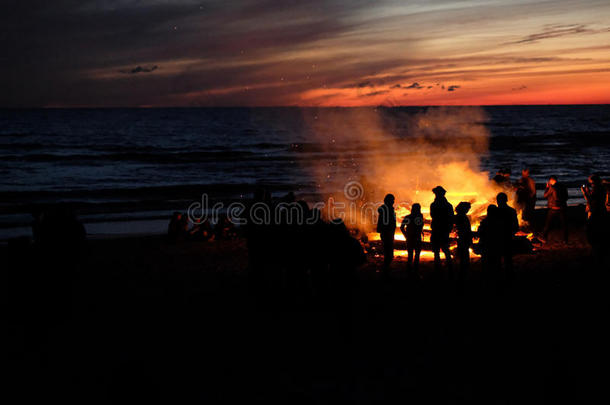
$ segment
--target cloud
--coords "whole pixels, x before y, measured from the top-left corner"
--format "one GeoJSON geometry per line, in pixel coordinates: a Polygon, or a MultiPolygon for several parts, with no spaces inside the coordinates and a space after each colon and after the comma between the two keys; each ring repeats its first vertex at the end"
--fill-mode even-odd
{"type": "Polygon", "coordinates": [[[389,93],[389,90],[379,90],[381,91],[377,91],[369,93],[363,95],[364,97],[368,97],[380,95],[389,93]]]}
{"type": "Polygon", "coordinates": [[[584,24],[566,24],[564,25],[557,24],[545,26],[541,32],[530,34],[516,41],[505,43],[508,44],[535,43],[541,40],[581,34],[593,34],[607,32],[610,28],[607,27],[602,29],[593,29],[584,24]]]}
{"type": "Polygon", "coordinates": [[[149,67],[143,67],[139,65],[138,66],[132,69],[126,70],[119,70],[120,73],[128,74],[149,73],[150,73],[158,69],[158,65],[154,65],[149,67]]]}
{"type": "MultiPolygon", "coordinates": [[[[515,78],[512,82],[530,84],[529,78],[568,74],[582,77],[592,72],[607,72],[607,38],[601,32],[606,25],[585,24],[581,10],[595,11],[599,22],[609,15],[610,7],[597,0],[567,3],[557,13],[554,2],[531,0],[519,1],[519,7],[498,1],[487,2],[473,15],[470,1],[398,2],[394,0],[351,0],[347,8],[344,0],[318,0],[282,2],[278,0],[53,0],[5,0],[0,20],[4,32],[0,36],[0,106],[31,106],[59,105],[82,106],[259,105],[293,105],[309,101],[302,95],[321,89],[335,93],[332,102],[370,102],[376,99],[362,97],[380,90],[401,89],[412,94],[412,99],[437,96],[434,92],[415,91],[435,84],[479,82],[477,88],[489,93],[510,89],[510,84],[487,88],[490,78],[515,78]],[[524,44],[570,34],[569,49],[538,50],[535,54],[527,46],[498,47],[498,42],[513,41],[524,44]],[[568,25],[544,25],[551,17],[575,23],[568,25]],[[596,38],[584,35],[600,32],[596,38]]],[[[561,86],[567,86],[578,78],[563,78],[561,86]]]]}
{"type": "MultiPolygon", "coordinates": [[[[348,9],[343,2],[332,0],[314,0],[286,5],[270,0],[242,0],[230,1],[158,0],[146,2],[131,0],[59,0],[51,2],[40,0],[24,1],[8,0],[0,16],[3,32],[0,36],[0,89],[0,106],[88,105],[117,106],[151,104],[180,105],[180,93],[201,93],[219,86],[227,88],[257,84],[262,85],[280,77],[312,76],[306,87],[332,83],[336,72],[329,67],[357,62],[364,67],[372,60],[361,61],[352,48],[345,51],[351,55],[337,64],[329,58],[327,68],[312,70],[311,66],[326,62],[327,55],[335,56],[336,52],[324,52],[312,58],[298,55],[319,42],[339,37],[346,32],[357,30],[364,22],[347,17],[371,6],[369,0],[355,0],[348,9]],[[148,66],[163,66],[163,75],[151,74],[147,84],[138,84],[127,92],[122,81],[134,74],[147,73],[148,66]],[[178,70],[165,61],[197,60],[178,70]],[[46,70],[32,64],[32,60],[44,61],[46,70]],[[26,89],[21,84],[26,77],[29,84],[26,89]],[[141,69],[131,63],[139,61],[141,69]],[[232,75],[237,70],[240,76],[232,75]]],[[[249,98],[240,95],[219,99],[219,103],[232,105],[294,102],[305,86],[292,86],[292,80],[283,90],[275,89],[266,96],[259,92],[249,98]]],[[[344,76],[340,79],[360,80],[379,67],[344,76]]],[[[388,59],[382,60],[372,59],[382,69],[387,68],[388,59]]],[[[214,100],[206,98],[205,103],[214,104],[214,100]]],[[[356,70],[358,66],[348,67],[344,70],[356,70]]]]}
{"type": "Polygon", "coordinates": [[[452,92],[461,87],[460,85],[450,85],[449,87],[448,85],[447,91],[448,91],[452,92]]]}
{"type": "Polygon", "coordinates": [[[358,84],[357,82],[356,87],[361,88],[368,87],[372,87],[373,85],[374,84],[370,81],[364,81],[359,83],[358,84]]]}
{"type": "Polygon", "coordinates": [[[420,89],[424,88],[417,82],[415,82],[410,85],[403,88],[407,89],[420,89]]]}
{"type": "Polygon", "coordinates": [[[515,88],[510,89],[513,91],[518,91],[522,90],[527,89],[527,86],[523,85],[520,86],[515,88]]]}

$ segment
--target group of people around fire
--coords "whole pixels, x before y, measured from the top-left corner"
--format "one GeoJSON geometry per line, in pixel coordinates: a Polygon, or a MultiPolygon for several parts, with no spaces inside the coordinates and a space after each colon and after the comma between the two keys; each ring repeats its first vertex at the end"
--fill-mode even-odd
{"type": "MultiPolygon", "coordinates": [[[[587,221],[586,226],[587,239],[593,250],[594,256],[598,257],[603,254],[602,247],[608,240],[608,219],[610,211],[610,185],[598,174],[589,175],[586,183],[581,185],[580,190],[586,202],[587,221]]],[[[559,223],[562,239],[566,244],[569,240],[567,208],[569,199],[567,187],[558,180],[557,176],[552,175],[547,181],[543,196],[547,201],[547,213],[542,233],[538,238],[545,242],[554,224],[559,223]]],[[[534,220],[536,201],[536,184],[530,176],[530,169],[523,169],[521,178],[513,186],[510,181],[510,170],[503,169],[493,179],[497,184],[503,186],[509,191],[514,191],[517,205],[522,214],[523,221],[531,226],[534,220]]]]}
{"type": "MultiPolygon", "coordinates": [[[[310,208],[305,201],[297,201],[292,192],[279,199],[273,199],[265,189],[259,189],[246,212],[244,232],[247,240],[252,281],[259,286],[284,285],[298,289],[307,284],[320,293],[333,290],[333,296],[342,296],[338,291],[352,280],[357,266],[366,260],[365,251],[353,232],[340,220],[324,221],[319,210],[310,208]],[[289,211],[296,206],[302,221],[295,222],[289,211]],[[263,218],[253,217],[260,208],[263,218]]],[[[536,219],[536,185],[528,169],[523,169],[521,178],[513,184],[510,180],[510,170],[501,170],[492,180],[502,191],[497,194],[495,204],[490,204],[477,229],[473,230],[469,214],[471,203],[463,200],[454,207],[446,198],[447,191],[440,185],[433,189],[434,199],[430,206],[430,234],[429,245],[434,255],[435,269],[443,269],[442,255],[452,280],[457,266],[457,280],[461,282],[467,277],[472,251],[480,255],[483,269],[504,269],[507,278],[512,276],[515,242],[524,238],[515,238],[520,229],[518,211],[521,215],[521,228],[533,233],[536,222],[542,224],[542,218],[536,219]],[[515,209],[509,205],[510,196],[516,205],[515,209]]],[[[599,175],[591,175],[581,189],[586,202],[587,218],[586,233],[594,255],[602,257],[605,253],[603,247],[608,241],[608,221],[610,209],[607,184],[603,183],[599,175]]],[[[237,230],[225,215],[213,227],[208,220],[189,222],[187,215],[175,212],[170,222],[167,233],[171,241],[188,240],[210,241],[235,237],[237,230]]],[[[554,176],[549,176],[543,196],[547,201],[547,212],[542,231],[535,236],[544,244],[557,224],[564,243],[569,241],[567,213],[568,192],[566,187],[554,176]]],[[[420,203],[412,203],[409,214],[398,224],[406,242],[408,272],[411,277],[419,278],[420,255],[426,244],[424,240],[424,218],[420,203]]],[[[387,194],[378,210],[377,231],[380,235],[384,259],[380,272],[387,278],[393,260],[397,223],[394,194],[387,194]]]]}
{"type": "MultiPolygon", "coordinates": [[[[456,257],[459,264],[458,280],[463,281],[470,266],[470,251],[473,246],[473,233],[468,213],[471,207],[469,202],[461,202],[454,208],[445,196],[447,191],[441,186],[437,186],[432,191],[436,197],[430,206],[431,228],[430,244],[434,255],[435,269],[441,269],[441,253],[443,253],[448,269],[453,272],[453,259],[450,247],[451,233],[455,229],[457,240],[456,257]]],[[[478,230],[479,239],[478,250],[481,254],[484,268],[499,267],[502,262],[509,272],[512,268],[512,239],[519,229],[517,211],[508,205],[508,195],[502,192],[497,195],[497,205],[491,204],[487,210],[487,216],[482,220],[478,230]]],[[[419,202],[411,205],[411,213],[404,217],[400,226],[401,231],[405,237],[408,252],[407,267],[412,276],[419,278],[418,267],[423,244],[424,220],[419,202]]],[[[396,223],[394,208],[395,196],[388,194],[379,210],[379,218],[376,229],[380,234],[383,245],[384,261],[382,271],[386,278],[393,258],[396,223]]]]}
{"type": "MultiPolygon", "coordinates": [[[[459,271],[458,280],[463,280],[470,265],[470,250],[473,249],[481,255],[483,269],[493,269],[504,268],[508,277],[512,276],[512,259],[515,248],[515,235],[520,229],[517,210],[509,206],[507,192],[513,192],[525,226],[532,230],[535,219],[536,193],[536,184],[530,176],[530,169],[523,169],[521,178],[514,185],[510,181],[510,170],[502,170],[491,180],[498,186],[506,191],[498,193],[496,199],[497,205],[491,203],[487,208],[487,214],[480,224],[477,231],[479,241],[477,245],[473,246],[473,233],[468,213],[471,207],[469,202],[460,202],[454,209],[451,203],[445,198],[446,190],[441,186],[435,187],[432,191],[436,197],[430,206],[430,243],[434,256],[435,269],[441,269],[441,252],[444,254],[446,265],[452,275],[453,261],[450,245],[450,235],[455,230],[457,242],[455,256],[459,263],[459,271]]],[[[581,191],[586,202],[587,219],[586,228],[587,238],[592,248],[594,257],[599,260],[603,260],[604,248],[609,242],[610,195],[609,190],[598,174],[589,176],[587,184],[581,185],[581,191]]],[[[542,233],[538,238],[544,244],[555,224],[559,222],[562,238],[566,244],[569,239],[567,213],[568,192],[566,187],[554,176],[550,176],[546,185],[543,197],[547,200],[547,214],[542,233]]],[[[410,214],[405,216],[400,226],[401,231],[405,237],[407,249],[407,267],[411,274],[420,277],[417,273],[424,232],[424,220],[419,203],[413,203],[410,214]]],[[[395,196],[388,193],[384,199],[384,203],[378,210],[379,215],[377,227],[382,242],[384,259],[381,273],[387,276],[390,265],[393,260],[396,225],[396,216],[394,208],[395,196]]]]}

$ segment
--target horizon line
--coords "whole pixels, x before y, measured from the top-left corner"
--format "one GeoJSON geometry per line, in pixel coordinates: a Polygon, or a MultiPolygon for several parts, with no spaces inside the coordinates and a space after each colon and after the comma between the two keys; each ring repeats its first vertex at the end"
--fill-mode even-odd
{"type": "Polygon", "coordinates": [[[0,106],[0,110],[54,110],[77,109],[140,109],[144,110],[149,109],[186,109],[245,108],[253,109],[260,108],[321,108],[414,108],[437,107],[447,107],[451,108],[460,107],[527,107],[550,106],[609,106],[610,102],[606,103],[577,103],[573,104],[555,103],[508,104],[459,104],[454,105],[438,104],[406,105],[371,105],[351,106],[337,105],[317,106],[305,105],[301,106],[297,105],[259,105],[255,106],[239,105],[198,106],[50,106],[14,107],[0,106]]]}

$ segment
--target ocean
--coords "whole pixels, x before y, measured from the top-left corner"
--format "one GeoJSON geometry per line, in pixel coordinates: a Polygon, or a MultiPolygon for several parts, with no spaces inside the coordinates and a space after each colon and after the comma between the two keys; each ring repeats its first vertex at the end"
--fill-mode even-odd
{"type": "MultiPolygon", "coordinates": [[[[408,151],[419,146],[413,139],[413,118],[432,110],[426,107],[368,108],[284,108],[73,109],[0,110],[0,239],[28,234],[33,207],[56,202],[71,202],[91,235],[164,232],[171,211],[181,210],[205,193],[218,200],[237,200],[249,197],[255,188],[262,184],[278,196],[291,190],[309,200],[334,191],[341,184],[331,181],[362,175],[363,164],[372,154],[387,153],[387,159],[407,159],[408,151]],[[390,137],[405,146],[385,153],[383,143],[374,142],[378,133],[381,140],[390,137]],[[353,117],[375,117],[375,125],[363,129],[363,122],[353,117]],[[365,143],[359,134],[368,130],[365,143]]],[[[485,118],[478,123],[489,135],[487,149],[477,151],[481,169],[492,177],[499,168],[511,168],[513,181],[519,178],[521,168],[529,167],[540,190],[549,176],[555,174],[570,188],[571,204],[582,203],[578,188],[592,172],[610,176],[610,105],[577,106],[500,106],[479,108],[485,118]]],[[[452,114],[452,108],[444,108],[445,113],[452,114]]]]}

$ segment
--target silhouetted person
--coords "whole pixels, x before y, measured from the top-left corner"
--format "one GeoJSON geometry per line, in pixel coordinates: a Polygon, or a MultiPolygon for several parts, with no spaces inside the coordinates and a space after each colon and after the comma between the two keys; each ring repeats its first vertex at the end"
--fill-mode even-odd
{"type": "Polygon", "coordinates": [[[382,269],[384,277],[388,276],[390,265],[393,259],[394,247],[394,237],[396,229],[396,216],[394,208],[395,197],[391,194],[387,194],[384,199],[384,203],[378,210],[379,218],[378,216],[377,232],[379,232],[383,247],[384,260],[382,269]]]}
{"type": "Polygon", "coordinates": [[[444,253],[447,265],[450,270],[452,269],[452,260],[449,248],[449,238],[454,222],[453,206],[448,201],[445,197],[446,191],[443,187],[437,186],[431,191],[435,194],[435,198],[430,207],[430,214],[432,219],[431,224],[431,243],[434,256],[435,267],[437,270],[441,268],[440,251],[444,253]]]}
{"type": "Polygon", "coordinates": [[[235,228],[235,225],[231,221],[226,214],[220,214],[218,220],[214,228],[215,236],[216,239],[234,239],[237,235],[235,228]]]}
{"type": "Polygon", "coordinates": [[[512,185],[510,180],[511,172],[510,168],[503,168],[505,169],[500,169],[492,179],[493,182],[499,187],[507,191],[512,189],[512,185]]]}
{"type": "Polygon", "coordinates": [[[544,196],[547,200],[548,211],[545,226],[543,232],[543,238],[546,240],[552,225],[555,220],[559,220],[563,235],[563,239],[566,244],[568,241],[568,235],[567,220],[566,216],[568,195],[567,190],[562,184],[558,182],[556,176],[550,176],[546,186],[544,196]]]}
{"type": "Polygon", "coordinates": [[[173,242],[183,239],[185,235],[188,228],[188,221],[185,227],[185,219],[183,215],[179,212],[174,212],[168,226],[168,239],[173,242]]]}
{"type": "Polygon", "coordinates": [[[473,238],[470,220],[467,215],[471,207],[470,202],[460,202],[455,209],[456,214],[455,219],[455,227],[458,235],[457,250],[457,254],[460,265],[459,281],[462,282],[466,279],[470,264],[470,249],[472,245],[472,238],[473,238]]]}
{"type": "Polygon", "coordinates": [[[606,201],[606,191],[600,176],[596,174],[589,176],[586,184],[580,187],[587,204],[586,209],[588,217],[602,215],[604,211],[606,211],[605,207],[606,201]]]}
{"type": "Polygon", "coordinates": [[[610,181],[606,180],[608,179],[603,179],[605,180],[602,180],[602,185],[603,183],[605,190],[606,188],[606,213],[610,214],[610,181]]]}
{"type": "Polygon", "coordinates": [[[588,177],[588,183],[582,186],[581,190],[586,201],[587,219],[586,231],[588,241],[592,248],[594,257],[601,260],[604,255],[603,250],[608,241],[608,214],[606,210],[606,205],[607,193],[600,176],[595,174],[588,177]]]}
{"type": "Polygon", "coordinates": [[[179,227],[180,237],[184,239],[188,236],[189,224],[189,218],[187,214],[183,213],[180,218],[179,223],[179,227]]]}
{"type": "Polygon", "coordinates": [[[491,276],[491,272],[499,267],[501,239],[499,229],[498,207],[496,205],[490,204],[487,209],[487,215],[481,222],[478,229],[480,251],[483,268],[487,277],[491,276]]]}
{"type": "Polygon", "coordinates": [[[199,241],[209,241],[214,240],[215,236],[209,221],[206,219],[204,220],[200,219],[196,219],[192,229],[188,232],[191,239],[199,241]]]}
{"type": "Polygon", "coordinates": [[[507,271],[507,276],[510,278],[512,274],[513,239],[515,234],[519,229],[519,225],[516,210],[509,206],[508,205],[508,196],[504,193],[499,193],[496,198],[498,206],[498,218],[500,238],[500,255],[504,262],[504,265],[507,271]]]}
{"type": "Polygon", "coordinates": [[[357,267],[366,261],[366,256],[360,242],[351,236],[344,223],[340,220],[333,220],[327,227],[329,246],[329,269],[331,292],[333,298],[338,309],[345,309],[350,307],[351,303],[351,294],[355,281],[355,275],[357,267]]]}
{"type": "Polygon", "coordinates": [[[536,185],[533,179],[531,178],[529,169],[523,169],[521,178],[516,185],[516,191],[517,203],[522,212],[521,216],[523,220],[531,224],[533,224],[536,200],[536,185]]]}
{"type": "Polygon", "coordinates": [[[506,180],[507,183],[512,186],[510,178],[512,173],[511,168],[505,168],[503,174],[505,176],[506,180]]]}
{"type": "Polygon", "coordinates": [[[406,240],[408,254],[407,267],[410,274],[416,277],[419,277],[418,271],[421,249],[422,251],[422,240],[424,220],[421,210],[421,205],[417,203],[414,203],[411,208],[411,213],[403,218],[400,228],[406,240]]]}
{"type": "Polygon", "coordinates": [[[503,173],[503,169],[501,169],[497,171],[496,174],[492,179],[493,182],[500,186],[504,183],[506,179],[503,173]]]}

